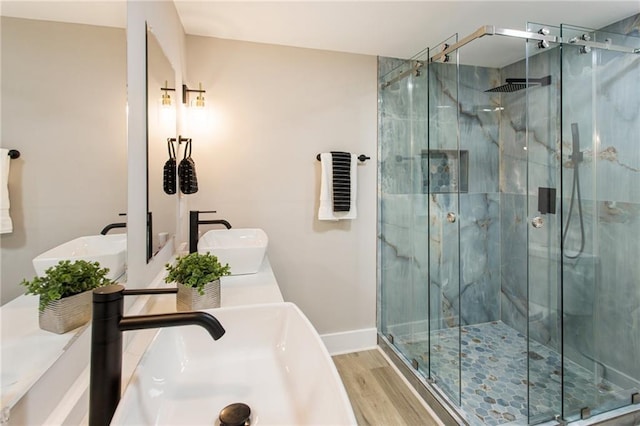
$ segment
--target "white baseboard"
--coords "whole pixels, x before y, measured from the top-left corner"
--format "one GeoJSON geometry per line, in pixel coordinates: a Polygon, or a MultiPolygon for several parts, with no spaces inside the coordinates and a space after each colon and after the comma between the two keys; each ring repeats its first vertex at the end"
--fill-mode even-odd
{"type": "Polygon", "coordinates": [[[377,347],[377,328],[367,328],[363,329],[352,330],[344,332],[324,334],[320,336],[331,356],[354,352],[373,349],[377,347]]]}

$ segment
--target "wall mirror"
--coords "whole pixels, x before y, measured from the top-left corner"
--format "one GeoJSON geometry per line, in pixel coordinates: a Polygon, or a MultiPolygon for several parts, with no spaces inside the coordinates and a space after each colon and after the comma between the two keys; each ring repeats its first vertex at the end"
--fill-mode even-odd
{"type": "MultiPolygon", "coordinates": [[[[175,74],[171,64],[153,32],[153,28],[147,22],[146,31],[147,43],[146,47],[147,63],[147,195],[147,260],[149,261],[158,250],[162,248],[167,241],[175,236],[177,225],[177,191],[172,194],[166,192],[164,169],[165,164],[173,153],[168,139],[176,137],[176,114],[179,97],[175,89],[175,74]]],[[[178,152],[178,142],[173,142],[174,150],[178,152]]]]}
{"type": "MultiPolygon", "coordinates": [[[[126,63],[126,33],[124,29],[1,16],[1,90],[2,94],[1,141],[3,147],[20,150],[21,156],[10,165],[9,185],[13,231],[1,236],[2,350],[0,356],[2,360],[2,408],[10,406],[67,350],[69,344],[84,328],[62,335],[38,333],[37,297],[22,295],[25,289],[19,281],[34,278],[33,257],[76,237],[99,234],[107,224],[127,221],[118,214],[127,212],[126,63]],[[37,298],[33,304],[26,304],[29,298],[37,298]]],[[[108,233],[125,233],[127,228],[116,228],[108,233]]]]}

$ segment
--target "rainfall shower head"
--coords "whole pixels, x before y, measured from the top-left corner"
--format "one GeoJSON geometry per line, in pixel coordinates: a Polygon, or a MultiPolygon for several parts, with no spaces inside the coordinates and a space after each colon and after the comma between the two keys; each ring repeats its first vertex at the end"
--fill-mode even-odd
{"type": "Polygon", "coordinates": [[[523,78],[506,78],[506,84],[484,91],[486,92],[494,92],[505,93],[518,91],[529,87],[536,86],[546,86],[551,84],[551,75],[541,78],[531,78],[527,79],[523,78]]]}

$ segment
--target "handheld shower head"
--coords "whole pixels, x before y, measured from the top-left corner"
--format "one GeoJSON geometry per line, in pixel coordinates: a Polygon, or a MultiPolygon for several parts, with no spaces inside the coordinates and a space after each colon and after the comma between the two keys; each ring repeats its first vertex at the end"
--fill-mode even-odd
{"type": "Polygon", "coordinates": [[[580,150],[580,146],[579,133],[578,123],[571,123],[572,139],[572,153],[570,156],[570,158],[574,164],[580,163],[583,159],[583,154],[580,150]]]}

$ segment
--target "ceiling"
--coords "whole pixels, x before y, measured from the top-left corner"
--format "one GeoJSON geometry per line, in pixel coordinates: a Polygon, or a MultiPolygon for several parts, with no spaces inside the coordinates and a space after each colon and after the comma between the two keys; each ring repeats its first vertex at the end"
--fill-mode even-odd
{"type": "MultiPolygon", "coordinates": [[[[411,1],[251,1],[173,0],[187,34],[362,54],[408,58],[427,47],[432,47],[456,33],[462,38],[483,25],[525,30],[528,20],[554,26],[564,23],[590,28],[599,28],[633,14],[640,13],[640,0],[628,1],[411,1]]],[[[48,1],[1,1],[0,13],[6,16],[120,27],[126,26],[126,2],[122,0],[48,1]]],[[[482,65],[503,66],[524,56],[522,43],[510,43],[505,37],[491,37],[491,43],[474,43],[463,52],[470,62],[482,65]]]]}

